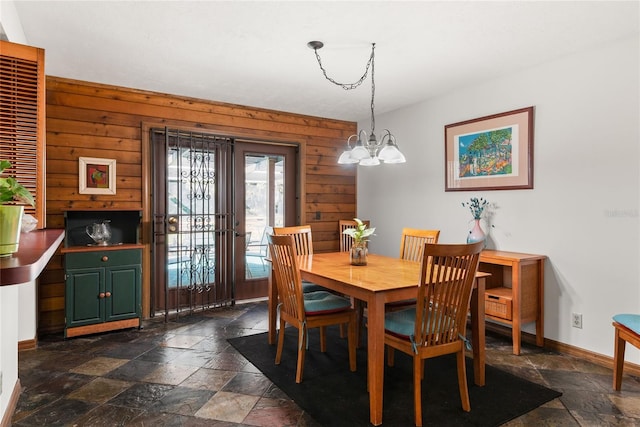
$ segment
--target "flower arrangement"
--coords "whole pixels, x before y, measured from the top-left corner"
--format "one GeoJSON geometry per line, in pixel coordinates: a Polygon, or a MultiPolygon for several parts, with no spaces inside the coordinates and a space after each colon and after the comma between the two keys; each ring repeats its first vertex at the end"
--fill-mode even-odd
{"type": "Polygon", "coordinates": [[[481,198],[472,197],[469,202],[462,202],[462,207],[468,207],[473,216],[474,220],[478,220],[481,219],[482,214],[485,208],[489,203],[487,200],[481,197],[481,198]]]}
{"type": "MultiPolygon", "coordinates": [[[[9,177],[7,178],[0,178],[0,205],[12,202],[18,202],[34,206],[35,204],[34,198],[30,191],[23,186],[14,178],[9,177]]],[[[4,160],[0,160],[0,174],[11,166],[11,162],[4,160]]]]}
{"type": "Polygon", "coordinates": [[[363,223],[360,219],[354,217],[354,221],[358,224],[355,228],[351,228],[345,229],[342,233],[350,236],[354,240],[354,244],[358,245],[359,244],[367,241],[370,236],[374,235],[375,228],[367,228],[367,225],[363,223]]]}

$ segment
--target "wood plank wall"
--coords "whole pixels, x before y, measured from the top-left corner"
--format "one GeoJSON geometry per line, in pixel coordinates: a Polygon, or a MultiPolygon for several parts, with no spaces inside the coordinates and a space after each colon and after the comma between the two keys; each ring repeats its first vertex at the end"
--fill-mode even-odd
{"type": "MultiPolygon", "coordinates": [[[[287,141],[299,143],[303,154],[301,180],[301,221],[311,225],[314,233],[314,248],[317,252],[338,250],[338,220],[356,216],[356,167],[336,164],[347,137],[357,131],[357,123],[306,116],[120,87],[47,76],[46,83],[46,172],[47,228],[60,228],[64,226],[63,212],[68,209],[143,209],[147,204],[143,201],[146,170],[143,145],[148,143],[145,130],[152,126],[165,126],[207,130],[227,135],[271,141],[287,141]],[[117,159],[117,194],[112,196],[78,194],[78,160],[79,156],[117,159]]],[[[62,257],[58,252],[39,280],[39,334],[62,331],[64,325],[64,280],[62,257]]],[[[143,273],[143,297],[150,284],[143,273]]],[[[149,255],[148,239],[143,233],[147,262],[149,255]]]]}

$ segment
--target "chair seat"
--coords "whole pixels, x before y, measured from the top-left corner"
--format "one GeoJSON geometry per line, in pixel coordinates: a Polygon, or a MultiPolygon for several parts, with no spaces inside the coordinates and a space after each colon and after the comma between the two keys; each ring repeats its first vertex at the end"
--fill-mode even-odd
{"type": "MultiPolygon", "coordinates": [[[[399,338],[405,339],[413,342],[413,337],[415,329],[416,307],[390,312],[385,315],[385,331],[399,338]]],[[[426,314],[427,317],[425,323],[432,326],[433,329],[429,332],[430,334],[437,333],[441,333],[450,329],[445,326],[453,326],[454,320],[452,317],[445,315],[440,325],[431,325],[431,318],[434,313],[430,310],[426,314]]]]}
{"type": "Polygon", "coordinates": [[[326,291],[317,291],[317,292],[304,293],[304,306],[306,315],[309,316],[324,314],[334,313],[346,310],[351,308],[351,301],[348,299],[326,291]]]}
{"type": "Polygon", "coordinates": [[[311,282],[304,280],[302,280],[302,285],[303,293],[307,293],[319,291],[327,291],[327,289],[321,286],[311,282]]]}
{"type": "Polygon", "coordinates": [[[613,320],[618,323],[626,327],[634,332],[640,336],[640,315],[636,314],[618,314],[613,316],[613,320]]]}

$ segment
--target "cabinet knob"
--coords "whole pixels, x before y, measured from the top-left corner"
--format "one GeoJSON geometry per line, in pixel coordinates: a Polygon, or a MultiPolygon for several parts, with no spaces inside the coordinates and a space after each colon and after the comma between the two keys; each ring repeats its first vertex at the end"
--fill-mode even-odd
{"type": "Polygon", "coordinates": [[[104,255],[106,256],[104,256],[100,259],[104,262],[108,261],[109,260],[108,256],[104,255]]]}
{"type": "Polygon", "coordinates": [[[178,221],[179,220],[175,217],[169,217],[168,222],[170,224],[176,224],[178,221]]]}
{"type": "Polygon", "coordinates": [[[105,293],[101,292],[100,294],[99,292],[99,298],[101,299],[105,298],[105,293]]]}
{"type": "Polygon", "coordinates": [[[111,292],[106,292],[105,296],[107,297],[107,298],[111,296],[111,292]]]}
{"type": "Polygon", "coordinates": [[[175,232],[177,231],[177,227],[172,225],[168,227],[168,230],[171,232],[175,232]]]}

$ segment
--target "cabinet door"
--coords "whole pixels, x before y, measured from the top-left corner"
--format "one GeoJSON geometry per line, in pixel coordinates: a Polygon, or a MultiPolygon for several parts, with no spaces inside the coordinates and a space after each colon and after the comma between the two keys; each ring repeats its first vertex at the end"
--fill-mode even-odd
{"type": "Polygon", "coordinates": [[[103,318],[102,314],[104,310],[104,299],[100,298],[100,293],[105,291],[103,290],[104,282],[104,269],[74,269],[67,272],[65,302],[66,314],[66,326],[71,327],[87,325],[102,322],[103,318]]]}
{"type": "Polygon", "coordinates": [[[141,270],[139,265],[128,265],[126,266],[112,267],[106,269],[106,291],[111,294],[105,299],[106,305],[105,321],[111,321],[140,317],[140,292],[141,270]]]}

